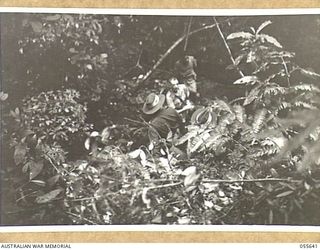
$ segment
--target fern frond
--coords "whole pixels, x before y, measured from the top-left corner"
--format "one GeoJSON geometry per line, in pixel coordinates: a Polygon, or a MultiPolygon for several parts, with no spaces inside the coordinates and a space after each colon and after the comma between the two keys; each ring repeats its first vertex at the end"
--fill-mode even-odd
{"type": "Polygon", "coordinates": [[[292,104],[288,102],[283,101],[283,103],[282,101],[278,108],[274,111],[275,115],[278,115],[280,111],[291,108],[292,106],[292,104]]]}
{"type": "Polygon", "coordinates": [[[265,121],[267,112],[266,109],[260,109],[262,110],[258,110],[254,117],[254,120],[252,124],[252,128],[254,133],[256,134],[260,132],[262,128],[265,121]]]}
{"type": "Polygon", "coordinates": [[[292,87],[293,90],[298,91],[309,92],[313,92],[320,93],[320,89],[315,86],[311,84],[307,84],[303,83],[292,87]]]}
{"type": "Polygon", "coordinates": [[[266,95],[273,96],[274,96],[282,94],[282,95],[286,93],[287,91],[287,89],[283,87],[279,86],[269,86],[265,87],[263,95],[266,96],[266,95]]]}
{"type": "Polygon", "coordinates": [[[279,76],[285,76],[286,73],[284,69],[283,69],[278,72],[274,74],[271,74],[265,81],[265,82],[269,82],[273,79],[279,76]]]}
{"type": "Polygon", "coordinates": [[[319,109],[315,106],[309,103],[302,101],[298,101],[294,103],[293,106],[296,107],[307,109],[311,110],[315,110],[319,109]]]}
{"type": "Polygon", "coordinates": [[[256,158],[259,157],[265,157],[269,156],[267,157],[273,156],[279,152],[279,149],[276,147],[270,147],[268,148],[263,148],[259,150],[259,151],[252,155],[256,158]]]}
{"type": "Polygon", "coordinates": [[[270,52],[266,55],[264,55],[268,58],[292,58],[296,55],[294,53],[286,51],[272,51],[270,52]]]}
{"type": "Polygon", "coordinates": [[[304,75],[313,79],[320,79],[320,75],[312,71],[301,68],[299,68],[301,73],[304,75]]]}

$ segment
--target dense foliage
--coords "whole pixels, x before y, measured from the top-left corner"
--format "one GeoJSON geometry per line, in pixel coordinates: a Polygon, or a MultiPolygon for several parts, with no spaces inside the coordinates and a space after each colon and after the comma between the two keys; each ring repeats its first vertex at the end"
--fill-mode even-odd
{"type": "MultiPolygon", "coordinates": [[[[319,74],[310,68],[320,69],[319,62],[312,58],[312,65],[308,65],[286,49],[286,38],[270,28],[277,25],[287,31],[288,27],[278,21],[289,17],[257,18],[168,17],[46,14],[2,15],[6,35],[5,46],[12,49],[4,52],[4,85],[0,97],[3,116],[1,135],[6,154],[4,172],[5,188],[15,199],[3,196],[5,201],[3,223],[8,224],[288,224],[319,225],[320,191],[319,151],[320,119],[319,115],[320,101],[319,74]],[[170,79],[175,76],[172,65],[185,54],[193,55],[198,61],[198,82],[200,95],[194,100],[195,108],[184,117],[186,130],[177,137],[159,138],[144,119],[140,110],[146,96],[152,92],[160,93],[172,89],[170,79]],[[9,67],[12,58],[21,60],[15,69],[9,67]],[[14,23],[18,28],[13,35],[8,28],[14,23]],[[216,79],[207,69],[215,66],[216,79]],[[198,112],[195,119],[190,119],[194,111],[198,112]],[[8,43],[11,39],[16,42],[14,46],[8,43]],[[176,30],[185,30],[177,35],[176,30]],[[212,51],[217,55],[211,58],[212,51]]],[[[317,34],[309,34],[311,39],[320,34],[319,17],[313,16],[306,20],[311,27],[315,26],[317,34]]],[[[307,48],[303,47],[299,53],[304,53],[307,48]]],[[[319,53],[315,45],[312,49],[319,53]]]]}

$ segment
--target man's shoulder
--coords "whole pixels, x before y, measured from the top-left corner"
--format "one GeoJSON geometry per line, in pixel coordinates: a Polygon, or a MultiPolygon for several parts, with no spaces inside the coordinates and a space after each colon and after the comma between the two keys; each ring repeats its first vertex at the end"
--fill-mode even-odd
{"type": "Polygon", "coordinates": [[[160,111],[152,121],[152,123],[162,120],[172,120],[172,119],[176,120],[180,120],[180,116],[178,112],[173,108],[169,107],[166,108],[160,111]]]}
{"type": "Polygon", "coordinates": [[[168,107],[162,111],[162,114],[165,115],[165,114],[172,115],[179,115],[177,111],[173,108],[172,107],[168,107]]]}

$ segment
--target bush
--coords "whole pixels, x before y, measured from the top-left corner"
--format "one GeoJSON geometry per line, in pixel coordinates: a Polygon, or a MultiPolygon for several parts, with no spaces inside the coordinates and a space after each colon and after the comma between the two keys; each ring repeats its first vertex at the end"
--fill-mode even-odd
{"type": "Polygon", "coordinates": [[[15,173],[14,180],[18,186],[18,204],[30,207],[34,206],[39,208],[38,215],[39,213],[43,219],[48,212],[52,217],[54,213],[50,208],[52,203],[60,206],[64,206],[59,201],[64,194],[64,177],[65,173],[64,164],[67,159],[66,155],[70,148],[70,144],[74,143],[74,139],[87,131],[91,127],[85,122],[86,114],[85,116],[86,107],[77,102],[79,95],[78,91],[68,89],[63,91],[54,91],[42,92],[37,96],[24,99],[22,107],[10,112],[15,121],[14,132],[12,136],[11,144],[14,148],[14,159],[15,163],[21,170],[15,173]]]}

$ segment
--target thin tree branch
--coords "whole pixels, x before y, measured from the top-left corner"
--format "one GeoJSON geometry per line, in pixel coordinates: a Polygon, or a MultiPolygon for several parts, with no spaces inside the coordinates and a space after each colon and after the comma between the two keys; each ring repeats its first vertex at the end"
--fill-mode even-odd
{"type": "Polygon", "coordinates": [[[184,183],[182,182],[176,182],[178,183],[173,183],[161,185],[148,188],[148,190],[157,189],[171,187],[178,186],[184,183]]]}
{"type": "MultiPolygon", "coordinates": [[[[145,75],[140,81],[139,83],[142,83],[148,79],[151,75],[160,65],[169,54],[185,39],[187,38],[187,35],[185,34],[174,42],[171,46],[158,60],[153,66],[145,75]]],[[[215,25],[217,24],[211,24],[198,29],[194,30],[189,33],[189,36],[205,30],[211,29],[217,26],[215,25]]]]}
{"type": "Polygon", "coordinates": [[[281,57],[283,65],[284,65],[284,70],[285,68],[286,75],[288,86],[289,88],[291,84],[290,81],[290,72],[289,74],[288,69],[285,61],[283,57],[281,57]]]}
{"type": "Polygon", "coordinates": [[[233,180],[229,180],[211,179],[203,179],[202,182],[207,183],[212,183],[210,182],[217,183],[231,183],[248,182],[301,182],[301,180],[286,179],[276,178],[262,178],[260,179],[245,179],[233,180]]]}
{"type": "Polygon", "coordinates": [[[138,68],[142,70],[143,68],[140,62],[143,50],[144,49],[141,49],[137,60],[135,65],[130,68],[124,73],[121,75],[122,76],[118,78],[121,79],[125,77],[135,69],[138,68]]]}
{"type": "Polygon", "coordinates": [[[98,195],[100,196],[95,196],[89,197],[79,198],[67,200],[69,202],[71,202],[84,201],[98,199],[102,197],[103,196],[98,195]]]}
{"type": "Polygon", "coordinates": [[[66,214],[68,214],[72,216],[76,217],[89,223],[93,225],[95,225],[99,223],[96,223],[84,217],[82,217],[78,215],[71,212],[66,212],[66,214]]]}
{"type": "Polygon", "coordinates": [[[186,51],[188,43],[188,39],[189,35],[192,22],[192,16],[190,16],[189,22],[187,30],[185,42],[184,47],[184,51],[186,51]]]}
{"type": "Polygon", "coordinates": [[[216,25],[218,31],[221,37],[228,52],[230,58],[233,64],[234,65],[241,76],[242,77],[244,77],[244,74],[243,73],[236,65],[235,62],[234,58],[233,58],[231,50],[227,43],[227,42],[220,28],[219,24],[214,16],[213,19],[216,25]]]}
{"type": "Polygon", "coordinates": [[[124,119],[130,122],[142,125],[146,125],[144,124],[146,123],[138,121],[128,118],[125,117],[124,119]]]}

